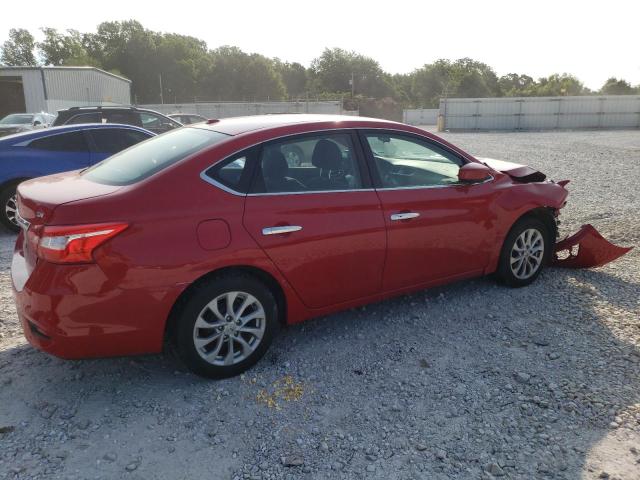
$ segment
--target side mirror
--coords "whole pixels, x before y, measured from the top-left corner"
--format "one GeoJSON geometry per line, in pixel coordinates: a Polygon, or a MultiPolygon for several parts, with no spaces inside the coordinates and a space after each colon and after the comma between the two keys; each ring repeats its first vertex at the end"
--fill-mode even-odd
{"type": "Polygon", "coordinates": [[[491,177],[491,169],[484,164],[478,163],[472,162],[474,163],[468,163],[462,166],[458,173],[458,178],[461,183],[479,183],[485,181],[491,177]]]}
{"type": "Polygon", "coordinates": [[[41,125],[41,122],[39,120],[35,120],[33,123],[33,126],[37,126],[41,125]]]}

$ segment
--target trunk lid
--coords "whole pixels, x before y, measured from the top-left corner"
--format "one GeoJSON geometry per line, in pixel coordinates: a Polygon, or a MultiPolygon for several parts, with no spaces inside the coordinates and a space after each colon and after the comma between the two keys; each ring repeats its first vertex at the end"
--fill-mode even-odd
{"type": "Polygon", "coordinates": [[[73,171],[34,179],[21,183],[18,188],[18,199],[19,213],[22,218],[32,224],[45,224],[57,206],[75,201],[107,195],[113,193],[123,187],[95,183],[85,179],[77,171],[73,171]]]}

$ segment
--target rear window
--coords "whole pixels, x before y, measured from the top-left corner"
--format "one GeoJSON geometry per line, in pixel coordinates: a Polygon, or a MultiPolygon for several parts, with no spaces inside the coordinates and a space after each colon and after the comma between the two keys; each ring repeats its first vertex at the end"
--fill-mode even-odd
{"type": "Polygon", "coordinates": [[[108,185],[128,185],[144,179],[198,151],[227,139],[228,135],[214,131],[196,128],[180,128],[156,137],[114,155],[92,167],[84,171],[83,175],[89,180],[108,185]]]}

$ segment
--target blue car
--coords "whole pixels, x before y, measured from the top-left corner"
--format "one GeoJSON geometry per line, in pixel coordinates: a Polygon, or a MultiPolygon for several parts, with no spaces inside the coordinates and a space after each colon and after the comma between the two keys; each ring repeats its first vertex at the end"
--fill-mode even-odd
{"type": "Polygon", "coordinates": [[[129,147],[156,135],[139,127],[115,124],[87,124],[56,127],[12,135],[0,138],[0,223],[13,232],[19,230],[16,220],[16,188],[19,183],[28,179],[46,175],[85,168],[129,147]]]}

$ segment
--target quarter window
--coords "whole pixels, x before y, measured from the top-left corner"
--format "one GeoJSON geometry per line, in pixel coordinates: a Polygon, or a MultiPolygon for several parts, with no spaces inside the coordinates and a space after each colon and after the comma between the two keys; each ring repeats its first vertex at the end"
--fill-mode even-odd
{"type": "Polygon", "coordinates": [[[354,190],[363,187],[356,157],[350,134],[335,134],[297,137],[268,143],[263,146],[258,163],[256,175],[252,189],[253,193],[281,193],[354,190]]]}
{"type": "Polygon", "coordinates": [[[423,187],[450,185],[458,183],[458,172],[464,161],[454,154],[436,145],[408,136],[380,133],[367,133],[365,137],[373,155],[382,188],[423,187]]]}
{"type": "Polygon", "coordinates": [[[205,173],[206,176],[224,186],[236,192],[243,193],[247,193],[250,173],[248,167],[257,157],[257,148],[254,147],[236,154],[231,157],[226,159],[210,168],[205,173]]]}

